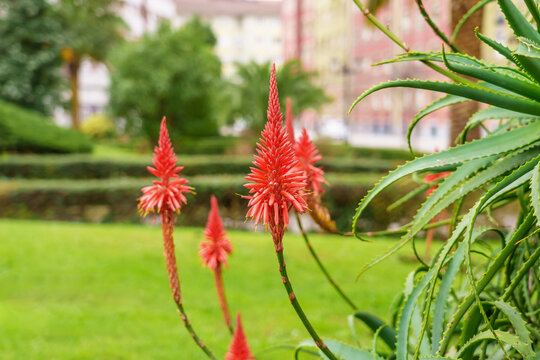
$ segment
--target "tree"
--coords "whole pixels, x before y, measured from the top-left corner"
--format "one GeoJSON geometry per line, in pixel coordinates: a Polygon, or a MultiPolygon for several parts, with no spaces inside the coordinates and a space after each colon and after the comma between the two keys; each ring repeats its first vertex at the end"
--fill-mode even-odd
{"type": "Polygon", "coordinates": [[[157,139],[160,121],[163,116],[167,116],[167,123],[173,139],[217,135],[216,116],[218,91],[221,81],[221,64],[214,51],[216,39],[209,27],[201,22],[199,18],[194,18],[179,29],[175,30],[166,22],[162,23],[156,33],[146,35],[138,41],[125,44],[116,51],[111,58],[110,109],[114,116],[124,120],[126,131],[132,134],[144,134],[153,140],[157,139]]]}
{"type": "MultiPolygon", "coordinates": [[[[475,27],[481,27],[483,16],[483,10],[479,9],[463,24],[455,39],[454,45],[466,54],[479,58],[481,55],[481,41],[475,35],[475,27]]],[[[456,104],[450,107],[450,139],[449,143],[452,145],[465,126],[470,116],[474,113],[479,110],[479,104],[473,101],[469,101],[456,104]]],[[[477,4],[477,0],[461,0],[450,2],[451,14],[451,28],[454,29],[459,22],[472,7],[477,4]]],[[[468,135],[469,140],[479,137],[480,133],[478,127],[471,130],[468,135]]]]}
{"type": "MultiPolygon", "coordinates": [[[[252,130],[257,131],[261,130],[266,120],[266,113],[268,94],[268,80],[271,66],[269,62],[259,64],[252,61],[245,64],[236,64],[237,72],[237,81],[235,85],[238,95],[235,110],[235,115],[244,119],[252,130]]],[[[302,69],[301,64],[298,60],[290,60],[277,69],[277,79],[280,95],[281,106],[284,110],[286,97],[291,97],[293,115],[297,115],[308,109],[316,109],[331,100],[323,90],[313,85],[314,72],[309,72],[302,69]]]]}
{"type": "Polygon", "coordinates": [[[61,64],[60,51],[61,23],[48,2],[44,0],[0,0],[0,98],[26,108],[35,110],[43,114],[49,115],[60,102],[63,81],[60,71],[61,64]]]}
{"type": "Polygon", "coordinates": [[[110,50],[119,44],[122,39],[122,33],[127,27],[120,17],[116,14],[116,10],[120,3],[120,0],[60,0],[57,5],[58,11],[64,22],[64,48],[62,52],[62,56],[67,65],[70,82],[71,96],[70,109],[73,128],[79,128],[79,97],[78,93],[79,81],[79,71],[82,62],[86,57],[102,63],[106,60],[110,50]]]}

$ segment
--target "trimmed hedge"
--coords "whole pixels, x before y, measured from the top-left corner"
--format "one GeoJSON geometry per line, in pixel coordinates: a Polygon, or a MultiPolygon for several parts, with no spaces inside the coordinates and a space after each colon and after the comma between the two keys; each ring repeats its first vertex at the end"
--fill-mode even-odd
{"type": "Polygon", "coordinates": [[[5,151],[23,152],[56,153],[88,153],[92,151],[92,142],[87,136],[74,130],[61,128],[52,123],[49,119],[35,112],[20,108],[14,105],[0,101],[0,152],[5,151]]]}
{"type": "MultiPolygon", "coordinates": [[[[69,156],[24,156],[8,156],[0,159],[0,177],[14,178],[69,179],[99,179],[115,177],[143,177],[148,176],[147,166],[151,164],[151,158],[133,159],[101,159],[90,156],[77,155],[69,156]]],[[[188,176],[219,174],[236,174],[247,175],[253,159],[251,156],[226,156],[222,155],[190,156],[179,155],[179,163],[185,167],[181,174],[188,176]]],[[[323,169],[328,172],[348,173],[371,172],[385,172],[395,168],[398,163],[392,160],[370,159],[350,159],[324,158],[320,163],[323,169]]]]}
{"type": "MultiPolygon", "coordinates": [[[[152,179],[117,178],[104,180],[16,180],[0,182],[0,217],[32,218],[108,222],[128,221],[133,222],[142,221],[136,211],[137,199],[141,194],[140,189],[150,183],[152,179]]],[[[245,182],[243,176],[220,175],[188,177],[190,184],[195,187],[196,195],[188,194],[188,203],[179,219],[180,224],[204,226],[208,215],[210,195],[214,194],[219,198],[221,215],[228,219],[228,227],[243,227],[244,223],[247,201],[237,194],[247,194],[247,190],[242,186],[245,182]]],[[[323,202],[329,209],[340,230],[350,231],[351,219],[358,202],[379,178],[378,174],[349,175],[337,174],[328,177],[331,184],[324,195],[323,202]]],[[[361,226],[365,230],[385,229],[390,219],[385,208],[410,190],[409,186],[398,184],[393,192],[386,192],[377,196],[364,215],[361,226]]],[[[408,207],[402,207],[391,214],[393,219],[411,216],[405,212],[408,207]]],[[[424,200],[420,195],[417,201],[424,200]]]]}
{"type": "Polygon", "coordinates": [[[317,146],[322,154],[326,156],[344,158],[364,158],[377,159],[396,160],[402,162],[412,159],[421,155],[423,155],[417,151],[412,154],[407,150],[400,149],[372,148],[356,147],[346,144],[337,144],[324,141],[316,141],[317,146]]]}

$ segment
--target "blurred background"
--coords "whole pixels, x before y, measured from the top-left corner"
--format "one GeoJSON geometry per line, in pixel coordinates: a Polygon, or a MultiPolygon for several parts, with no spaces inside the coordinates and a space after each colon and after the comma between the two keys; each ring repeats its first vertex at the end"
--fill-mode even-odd
{"type": "MultiPolygon", "coordinates": [[[[364,99],[349,116],[347,110],[356,97],[375,84],[397,78],[442,79],[421,63],[408,62],[371,66],[403,52],[367,21],[351,0],[285,0],[281,1],[201,0],[0,0],[0,285],[0,360],[31,359],[204,359],[180,324],[170,296],[163,266],[160,230],[151,214],[143,219],[137,212],[137,199],[154,178],[148,172],[162,117],[167,115],[167,123],[184,176],[195,189],[178,219],[175,236],[186,307],[202,338],[222,359],[230,341],[229,333],[223,329],[210,275],[197,256],[213,193],[217,196],[224,222],[235,249],[225,279],[232,312],[241,311],[247,336],[258,360],[292,357],[267,350],[285,344],[293,348],[306,337],[276,275],[272,243],[263,231],[255,235],[253,224],[246,221],[245,183],[258,137],[266,119],[270,65],[275,61],[282,110],[290,96],[296,134],[305,126],[323,157],[319,163],[328,181],[322,200],[341,231],[350,231],[352,215],[360,199],[388,171],[419,154],[447,148],[477,105],[456,106],[427,115],[413,131],[413,155],[406,148],[406,129],[416,113],[438,97],[435,93],[406,89],[388,89],[364,99]]],[[[417,264],[400,260],[413,257],[408,248],[356,282],[354,276],[360,267],[395,244],[389,237],[369,243],[337,235],[313,234],[313,243],[328,269],[363,310],[386,316],[407,275],[417,264]]],[[[346,323],[350,311],[322,281],[298,234],[287,235],[287,262],[307,313],[323,335],[372,348],[370,330],[358,327],[359,339],[352,335],[346,323]]],[[[369,1],[370,10],[415,51],[441,50],[441,42],[421,17],[414,0],[369,1]]],[[[362,215],[359,225],[363,231],[394,228],[408,222],[427,194],[415,192],[406,205],[395,208],[391,205],[418,186],[411,180],[403,180],[376,197],[362,215]]],[[[470,55],[480,56],[483,50],[473,31],[480,23],[482,32],[508,45],[503,18],[493,1],[463,26],[455,42],[470,55]]],[[[427,11],[448,37],[459,19],[477,0],[424,0],[427,11]]],[[[306,229],[320,230],[304,218],[306,229]]],[[[483,57],[488,61],[501,62],[505,59],[483,57]]]]}
{"type": "MultiPolygon", "coordinates": [[[[181,220],[190,225],[204,225],[210,193],[218,194],[230,226],[243,227],[245,202],[237,195],[249,166],[257,138],[266,120],[269,69],[272,62],[278,65],[278,83],[283,111],[286,97],[290,97],[296,132],[305,127],[320,149],[330,184],[325,201],[342,229],[348,228],[355,204],[382,174],[414,156],[406,151],[406,129],[417,112],[438,98],[436,93],[410,89],[388,89],[364,99],[349,116],[347,110],[356,97],[371,86],[395,78],[443,79],[418,61],[372,66],[403,52],[380,31],[369,24],[351,0],[294,0],[272,1],[219,0],[0,0],[0,187],[1,217],[77,220],[97,222],[140,221],[134,208],[140,187],[149,181],[145,167],[149,164],[162,116],[167,116],[169,129],[185,174],[199,193],[181,220]]],[[[414,51],[440,50],[441,42],[421,16],[414,0],[369,1],[369,8],[414,51]]],[[[463,115],[478,110],[473,102],[428,114],[413,131],[412,141],[416,152],[429,152],[448,147],[462,127],[463,115]]],[[[474,35],[474,27],[480,23],[483,32],[503,43],[508,43],[503,16],[493,2],[469,20],[458,34],[457,44],[468,53],[479,57],[483,49],[474,35]]],[[[426,11],[447,35],[475,1],[426,1],[426,11]]],[[[405,183],[392,194],[380,197],[363,225],[369,229],[388,227],[386,208],[410,188],[405,183]]],[[[394,220],[408,215],[405,210],[396,210],[394,220]]],[[[498,63],[505,59],[486,59],[498,63]]]]}

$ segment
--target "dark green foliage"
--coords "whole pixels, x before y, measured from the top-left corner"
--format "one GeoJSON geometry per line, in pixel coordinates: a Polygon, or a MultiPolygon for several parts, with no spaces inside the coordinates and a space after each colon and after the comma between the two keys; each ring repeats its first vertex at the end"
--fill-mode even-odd
{"type": "MultiPolygon", "coordinates": [[[[132,160],[112,159],[102,159],[86,156],[11,156],[0,159],[0,176],[11,178],[76,179],[96,179],[114,177],[144,177],[149,175],[146,166],[151,165],[151,159],[132,160]]],[[[181,165],[185,167],[182,173],[189,176],[198,175],[223,174],[245,175],[252,163],[252,157],[244,156],[224,156],[216,155],[183,157],[180,153],[179,157],[181,165]]],[[[337,173],[373,173],[387,171],[395,166],[396,162],[387,160],[383,161],[370,159],[341,159],[327,157],[320,162],[323,169],[328,172],[337,173]]]]}
{"type": "Polygon", "coordinates": [[[121,1],[117,0],[60,0],[57,5],[57,10],[63,22],[63,33],[64,47],[71,49],[73,52],[73,57],[79,61],[87,56],[97,61],[105,61],[109,53],[123,39],[123,32],[127,29],[126,25],[116,12],[121,5],[121,1]]]}
{"type": "Polygon", "coordinates": [[[0,151],[52,153],[89,153],[92,149],[92,143],[86,135],[73,130],[61,128],[52,123],[49,119],[35,112],[19,108],[11,104],[0,102],[0,151]]]}
{"type": "Polygon", "coordinates": [[[220,88],[221,64],[213,49],[215,40],[209,27],[195,18],[176,31],[167,23],[162,23],[156,32],[145,36],[138,41],[127,43],[116,51],[111,59],[111,90],[110,109],[115,116],[124,119],[126,130],[133,134],[141,133],[149,137],[154,143],[157,138],[160,122],[163,116],[167,116],[167,124],[172,139],[180,139],[179,144],[184,139],[217,135],[216,106],[215,98],[220,88]]]}
{"type": "Polygon", "coordinates": [[[60,71],[61,61],[60,54],[62,38],[62,26],[59,18],[48,1],[44,0],[0,0],[0,99],[37,111],[43,114],[51,114],[54,108],[60,104],[63,81],[60,71]]]}
{"type": "MultiPolygon", "coordinates": [[[[111,179],[79,180],[60,179],[44,180],[19,180],[0,182],[0,201],[3,205],[0,210],[0,217],[13,217],[72,220],[88,220],[84,214],[96,206],[103,206],[107,208],[104,217],[99,221],[140,221],[136,208],[137,203],[136,199],[141,196],[141,188],[151,183],[152,178],[109,178],[111,179]]],[[[222,216],[239,222],[236,226],[244,223],[246,200],[237,195],[244,182],[245,167],[242,174],[226,175],[188,175],[181,171],[195,188],[196,196],[188,195],[189,206],[182,209],[182,215],[178,219],[181,224],[192,226],[205,226],[209,202],[212,193],[218,197],[222,216]]],[[[329,176],[330,185],[324,196],[324,203],[335,218],[338,228],[345,230],[350,226],[351,220],[349,215],[356,206],[355,198],[363,196],[376,180],[379,175],[367,174],[351,175],[338,174],[329,176]]],[[[392,194],[379,198],[368,211],[367,215],[362,224],[365,229],[383,229],[389,225],[390,218],[384,214],[386,207],[409,190],[409,186],[404,186],[392,194]]],[[[405,216],[403,209],[395,216],[405,216]]],[[[421,197],[415,201],[422,201],[421,197]]]]}
{"type": "MultiPolygon", "coordinates": [[[[269,62],[259,64],[253,61],[245,64],[237,64],[237,80],[232,86],[231,93],[232,110],[234,116],[244,119],[252,130],[257,133],[262,129],[266,121],[266,112],[268,101],[268,82],[271,66],[269,62]]],[[[277,72],[276,76],[278,85],[281,109],[285,112],[285,102],[287,97],[291,98],[293,115],[297,115],[308,109],[316,109],[323,105],[331,100],[321,88],[316,87],[313,83],[316,73],[303,70],[299,61],[295,60],[290,60],[282,66],[276,68],[277,72]]]]}

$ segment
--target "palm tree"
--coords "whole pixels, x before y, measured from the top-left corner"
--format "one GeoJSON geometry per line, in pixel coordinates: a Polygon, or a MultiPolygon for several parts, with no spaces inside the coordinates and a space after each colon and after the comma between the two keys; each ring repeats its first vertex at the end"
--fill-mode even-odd
{"type": "Polygon", "coordinates": [[[60,0],[57,5],[58,11],[64,22],[64,48],[62,52],[62,57],[67,66],[70,82],[71,96],[70,109],[73,128],[79,128],[80,123],[79,114],[79,72],[82,61],[87,58],[104,63],[110,50],[122,40],[122,32],[126,29],[126,25],[116,12],[120,4],[120,0],[60,0]]]}

